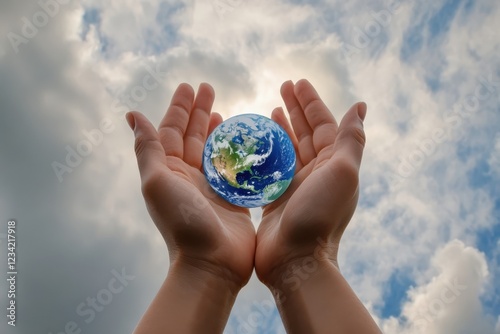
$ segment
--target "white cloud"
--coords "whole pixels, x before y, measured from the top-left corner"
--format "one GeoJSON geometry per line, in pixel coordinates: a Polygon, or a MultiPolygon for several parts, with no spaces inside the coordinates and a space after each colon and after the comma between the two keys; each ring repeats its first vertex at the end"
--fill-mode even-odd
{"type": "MultiPolygon", "coordinates": [[[[105,244],[116,230],[130,243],[137,237],[152,240],[137,257],[142,259],[137,267],[154,276],[151,281],[159,282],[167,267],[165,248],[146,211],[140,194],[130,132],[117,105],[124,106],[124,94],[130,95],[148,73],[145,66],[158,66],[165,73],[164,80],[132,109],[140,109],[156,122],[160,119],[177,84],[186,81],[196,86],[202,81],[213,83],[216,93],[215,110],[227,117],[235,113],[252,112],[269,115],[273,108],[283,104],[279,95],[280,84],[286,80],[310,79],[338,118],[357,100],[366,100],[369,108],[365,127],[368,139],[362,170],[361,204],[342,242],[340,258],[342,271],[375,315],[385,302],[388,279],[396,272],[404,272],[415,284],[403,309],[409,323],[400,318],[380,319],[388,332],[416,333],[410,325],[419,323],[419,314],[440,298],[446,283],[458,276],[465,281],[468,289],[427,323],[429,333],[459,333],[465,320],[492,333],[495,321],[486,317],[478,299],[485,289],[491,292],[499,271],[490,264],[488,277],[484,255],[470,245],[477,245],[476,232],[498,224],[491,187],[478,188],[471,183],[470,174],[486,157],[494,178],[500,176],[500,138],[498,134],[500,86],[473,116],[461,118],[462,124],[453,132],[445,117],[455,104],[474,92],[481,76],[486,77],[500,68],[500,42],[494,28],[500,17],[499,5],[494,1],[476,2],[469,14],[461,7],[446,33],[434,44],[424,44],[417,57],[408,62],[400,61],[400,51],[410,27],[421,22],[425,40],[431,38],[425,25],[445,2],[439,1],[429,4],[405,2],[367,48],[359,50],[348,65],[341,62],[340,45],[353,42],[354,27],[364,27],[372,18],[370,12],[388,8],[389,1],[361,1],[303,4],[281,1],[243,2],[220,18],[209,1],[186,1],[187,6],[155,20],[162,2],[155,0],[136,2],[86,0],[66,6],[16,55],[6,39],[0,42],[0,69],[2,113],[0,150],[8,156],[17,157],[16,152],[30,152],[17,158],[2,160],[1,199],[30,197],[34,217],[45,211],[55,211],[56,217],[46,216],[44,222],[52,219],[66,222],[76,234],[96,231],[94,238],[105,244]],[[100,121],[107,116],[116,128],[60,186],[50,167],[52,160],[65,158],[65,145],[75,146],[83,138],[82,131],[98,127],[100,121]],[[100,10],[101,24],[90,27],[85,38],[81,38],[83,13],[88,7],[100,10]],[[18,189],[42,189],[44,198],[68,201],[49,209],[36,199],[40,196],[37,192],[18,189]],[[443,142],[423,147],[438,129],[450,133],[443,142]],[[429,75],[439,73],[441,88],[434,93],[425,81],[429,75]],[[413,171],[401,176],[402,161],[419,157],[422,162],[412,162],[413,171]],[[465,242],[447,242],[456,238],[465,242]]],[[[25,1],[1,3],[0,30],[20,32],[22,16],[30,16],[40,8],[25,1]]],[[[238,300],[233,316],[244,316],[252,301],[269,299],[269,293],[254,277],[238,300]]],[[[136,313],[138,317],[157,287],[153,286],[145,291],[136,313]]],[[[6,200],[1,202],[2,212],[9,214],[15,206],[6,200]]],[[[29,209],[19,207],[15,212],[29,209]]]]}
{"type": "Polygon", "coordinates": [[[484,316],[479,297],[484,293],[483,289],[488,278],[488,271],[485,256],[474,248],[465,246],[461,241],[455,240],[448,243],[433,256],[429,270],[421,276],[426,277],[422,284],[412,288],[408,292],[408,301],[403,305],[402,315],[405,320],[392,318],[381,322],[385,333],[427,333],[431,334],[452,333],[494,333],[495,318],[484,316]]]}

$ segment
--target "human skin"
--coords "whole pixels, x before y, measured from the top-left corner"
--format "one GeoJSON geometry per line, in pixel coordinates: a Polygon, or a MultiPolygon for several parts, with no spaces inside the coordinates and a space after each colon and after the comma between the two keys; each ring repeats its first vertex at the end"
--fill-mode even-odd
{"type": "Polygon", "coordinates": [[[201,84],[196,95],[190,85],[181,84],[174,94],[170,105],[157,131],[144,115],[137,112],[127,113],[127,119],[136,136],[135,147],[141,179],[142,190],[149,213],[168,246],[170,267],[165,281],[135,330],[134,334],[177,333],[222,333],[237,294],[250,278],[254,265],[255,243],[255,230],[251,221],[249,210],[232,205],[216,195],[210,187],[202,171],[202,152],[207,135],[222,121],[221,116],[210,111],[215,97],[211,85],[201,84]]]}
{"type": "Polygon", "coordinates": [[[302,80],[295,84],[288,82],[283,84],[281,92],[292,121],[290,126],[281,107],[273,111],[272,118],[288,132],[294,144],[297,155],[297,167],[293,182],[283,196],[263,209],[263,218],[256,235],[248,210],[230,204],[216,195],[206,181],[201,168],[202,150],[207,136],[222,120],[221,116],[210,111],[215,97],[213,90],[208,84],[200,85],[197,95],[188,84],[181,84],[175,92],[166,114],[157,131],[142,113],[134,112],[127,114],[127,119],[136,136],[135,147],[141,178],[143,193],[149,213],[166,242],[170,258],[170,268],[164,283],[133,333],[222,333],[237,294],[248,281],[254,268],[260,280],[270,288],[274,295],[288,333],[380,333],[369,314],[340,273],[337,261],[337,252],[341,236],[355,209],[358,196],[358,174],[365,139],[362,122],[366,113],[366,104],[355,104],[346,114],[339,126],[308,81],[302,80]]]}
{"type": "Polygon", "coordinates": [[[380,333],[379,328],[340,272],[337,257],[341,237],[355,210],[359,194],[358,179],[360,165],[365,142],[363,123],[367,109],[366,104],[358,103],[350,108],[339,125],[308,80],[301,80],[294,85],[290,80],[282,85],[281,93],[290,117],[291,127],[285,116],[282,108],[273,110],[272,118],[284,128],[292,139],[297,153],[297,166],[294,178],[288,190],[279,199],[263,208],[262,220],[257,233],[255,269],[260,280],[271,289],[288,333],[380,333]]]}

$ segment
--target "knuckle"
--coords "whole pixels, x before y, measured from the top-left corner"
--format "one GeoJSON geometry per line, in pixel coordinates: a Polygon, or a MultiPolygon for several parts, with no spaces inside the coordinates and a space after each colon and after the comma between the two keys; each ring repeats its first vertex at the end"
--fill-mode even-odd
{"type": "Polygon", "coordinates": [[[311,140],[312,140],[311,135],[311,134],[306,132],[302,132],[297,135],[297,140],[300,142],[302,142],[307,139],[308,141],[311,140]]]}
{"type": "Polygon", "coordinates": [[[182,138],[184,137],[184,130],[180,125],[176,124],[173,124],[166,127],[164,127],[160,128],[158,132],[161,139],[162,138],[168,138],[168,136],[172,136],[173,135],[182,138]]]}
{"type": "Polygon", "coordinates": [[[339,136],[345,140],[353,139],[360,145],[364,148],[366,144],[366,136],[364,131],[363,128],[357,126],[353,126],[342,130],[339,134],[339,136]]]}
{"type": "Polygon", "coordinates": [[[145,151],[155,140],[151,139],[152,138],[147,138],[143,136],[140,136],[135,139],[134,149],[137,156],[138,157],[140,157],[145,151]]]}
{"type": "Polygon", "coordinates": [[[351,135],[354,139],[357,142],[363,147],[365,146],[366,142],[366,137],[365,133],[363,129],[359,127],[353,127],[351,130],[351,135]]]}
{"type": "Polygon", "coordinates": [[[309,102],[307,106],[305,107],[304,112],[306,114],[310,124],[314,124],[314,127],[317,128],[323,125],[331,123],[331,117],[328,117],[331,113],[322,100],[317,98],[309,102]]]}
{"type": "Polygon", "coordinates": [[[190,136],[190,137],[200,142],[204,143],[206,139],[206,134],[204,133],[202,128],[198,128],[200,129],[194,129],[194,131],[188,135],[190,136]]]}

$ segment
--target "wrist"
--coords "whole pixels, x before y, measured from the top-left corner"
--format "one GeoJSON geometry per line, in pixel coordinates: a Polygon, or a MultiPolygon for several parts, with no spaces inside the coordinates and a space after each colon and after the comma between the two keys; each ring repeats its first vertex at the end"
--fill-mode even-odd
{"type": "Polygon", "coordinates": [[[204,270],[183,262],[175,261],[171,265],[164,283],[134,333],[138,334],[149,333],[222,333],[239,290],[238,285],[216,275],[212,272],[204,270]]]}
{"type": "Polygon", "coordinates": [[[329,333],[333,332],[344,333],[381,333],[377,326],[366,309],[356,295],[340,272],[337,266],[329,261],[318,261],[316,265],[300,266],[296,264],[294,274],[286,276],[270,288],[272,292],[288,333],[329,333]]]}
{"type": "Polygon", "coordinates": [[[240,288],[237,284],[217,275],[210,271],[204,270],[185,262],[173,261],[166,278],[155,298],[144,315],[134,333],[138,334],[169,333],[222,333],[237,295],[240,288]]]}
{"type": "Polygon", "coordinates": [[[315,242],[307,245],[290,245],[286,247],[287,251],[282,255],[275,259],[273,259],[269,265],[259,272],[259,279],[267,286],[272,289],[288,290],[295,291],[301,282],[314,275],[318,270],[332,267],[339,272],[339,267],[337,259],[338,247],[338,242],[332,242],[318,237],[315,242]]]}
{"type": "Polygon", "coordinates": [[[325,258],[316,258],[310,256],[302,258],[299,258],[277,267],[264,283],[272,291],[277,303],[283,303],[292,295],[308,287],[309,285],[318,283],[318,278],[327,276],[335,273],[341,276],[336,260],[325,258]]]}

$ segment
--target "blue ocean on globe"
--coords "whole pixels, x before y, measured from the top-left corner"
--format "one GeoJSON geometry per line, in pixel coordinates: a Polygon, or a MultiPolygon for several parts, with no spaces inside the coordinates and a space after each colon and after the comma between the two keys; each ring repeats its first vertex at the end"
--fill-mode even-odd
{"type": "Polygon", "coordinates": [[[263,206],[272,202],[281,196],[289,186],[294,175],[296,160],[295,150],[289,136],[277,123],[266,117],[256,114],[242,114],[230,118],[217,126],[207,139],[203,154],[203,169],[209,183],[216,193],[229,202],[237,206],[250,208],[263,206]]]}

